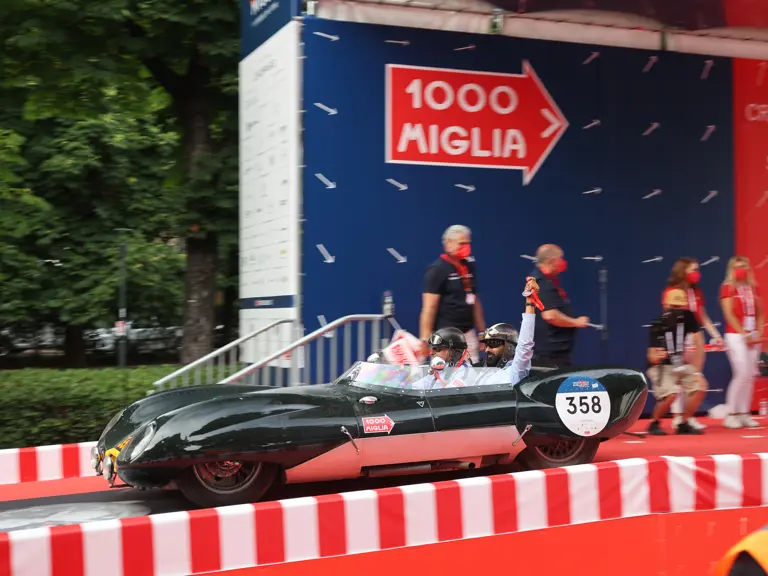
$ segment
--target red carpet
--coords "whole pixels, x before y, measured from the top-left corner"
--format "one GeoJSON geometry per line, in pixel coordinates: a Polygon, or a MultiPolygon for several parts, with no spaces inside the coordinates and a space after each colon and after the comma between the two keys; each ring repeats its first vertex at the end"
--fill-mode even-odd
{"type": "MultiPolygon", "coordinates": [[[[707,418],[697,418],[699,422],[708,425],[702,436],[681,436],[674,434],[671,419],[666,419],[661,425],[669,435],[662,437],[645,435],[641,437],[625,434],[602,445],[597,455],[597,460],[601,461],[654,456],[694,456],[720,454],[735,454],[768,451],[768,418],[755,417],[761,424],[760,428],[734,430],[723,428],[720,421],[707,418]]],[[[629,430],[634,433],[644,433],[651,420],[641,420],[629,430]]]]}

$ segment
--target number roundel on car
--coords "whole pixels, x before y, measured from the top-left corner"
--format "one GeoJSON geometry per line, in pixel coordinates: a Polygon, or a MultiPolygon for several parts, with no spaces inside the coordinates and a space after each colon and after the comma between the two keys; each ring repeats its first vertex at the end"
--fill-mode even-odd
{"type": "Polygon", "coordinates": [[[574,376],[566,379],[561,383],[556,394],[555,407],[559,417],[567,428],[576,435],[584,437],[590,437],[599,433],[605,428],[609,421],[611,408],[609,394],[603,385],[596,379],[585,376],[574,376]]]}

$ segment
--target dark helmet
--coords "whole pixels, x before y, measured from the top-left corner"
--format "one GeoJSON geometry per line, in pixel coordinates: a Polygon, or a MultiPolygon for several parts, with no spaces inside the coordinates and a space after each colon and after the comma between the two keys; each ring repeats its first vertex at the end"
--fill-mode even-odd
{"type": "Polygon", "coordinates": [[[430,337],[428,341],[430,348],[440,350],[447,349],[450,351],[446,361],[449,367],[457,364],[461,359],[468,347],[464,333],[456,328],[450,327],[448,328],[442,328],[434,332],[430,337]]]}
{"type": "Polygon", "coordinates": [[[481,336],[481,342],[485,343],[486,347],[496,349],[501,347],[502,343],[504,347],[499,351],[487,351],[487,358],[485,362],[485,366],[503,368],[507,363],[513,359],[518,341],[518,331],[512,325],[504,323],[500,323],[492,326],[485,331],[481,336]]]}

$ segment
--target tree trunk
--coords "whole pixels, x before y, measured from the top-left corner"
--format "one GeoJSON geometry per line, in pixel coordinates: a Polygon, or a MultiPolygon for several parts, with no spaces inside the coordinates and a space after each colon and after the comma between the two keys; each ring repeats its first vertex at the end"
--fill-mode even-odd
{"type": "Polygon", "coordinates": [[[83,368],[87,366],[86,347],[84,337],[84,328],[81,326],[76,326],[66,325],[64,348],[65,354],[65,365],[69,368],[83,368]]]}
{"type": "Polygon", "coordinates": [[[182,364],[187,364],[212,351],[215,325],[215,306],[217,259],[217,243],[214,237],[202,238],[188,238],[187,246],[186,297],[184,311],[184,328],[181,359],[182,364]]]}
{"type": "MultiPolygon", "coordinates": [[[[222,307],[222,323],[224,326],[224,342],[228,343],[234,340],[234,330],[238,323],[238,316],[236,312],[236,305],[238,301],[239,293],[239,281],[228,285],[225,290],[224,295],[224,301],[222,307]]],[[[226,273],[229,280],[237,278],[238,274],[239,260],[239,255],[237,247],[235,247],[229,251],[226,273]]]]}

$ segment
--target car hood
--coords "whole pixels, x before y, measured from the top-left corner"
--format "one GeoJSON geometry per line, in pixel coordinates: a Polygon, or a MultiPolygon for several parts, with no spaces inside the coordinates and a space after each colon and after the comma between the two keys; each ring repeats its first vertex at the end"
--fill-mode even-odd
{"type": "MultiPolygon", "coordinates": [[[[354,418],[354,408],[336,385],[314,385],[288,388],[275,388],[221,395],[177,408],[156,416],[151,422],[155,430],[152,438],[140,456],[132,464],[155,462],[177,458],[181,453],[190,456],[214,452],[243,453],[278,449],[287,443],[286,429],[309,431],[330,418],[354,418]]],[[[140,436],[144,425],[135,433],[140,436]]],[[[294,433],[292,440],[297,441],[294,433]]],[[[126,450],[130,451],[130,443],[126,450]]]]}
{"type": "Polygon", "coordinates": [[[152,394],[133,403],[114,416],[113,421],[109,423],[102,433],[99,443],[107,448],[114,447],[144,424],[163,414],[174,411],[179,408],[222,397],[235,396],[262,390],[269,390],[273,388],[239,385],[200,385],[173,389],[152,394]]]}

